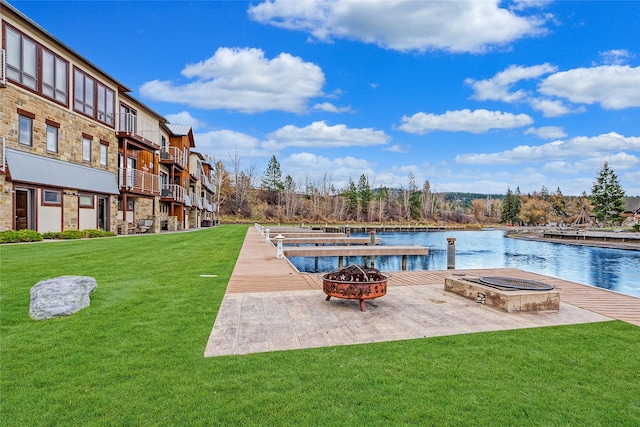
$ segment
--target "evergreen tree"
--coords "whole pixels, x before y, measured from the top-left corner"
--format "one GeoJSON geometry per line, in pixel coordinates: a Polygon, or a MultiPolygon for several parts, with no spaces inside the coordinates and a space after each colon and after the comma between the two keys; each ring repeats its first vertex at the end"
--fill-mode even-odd
{"type": "Polygon", "coordinates": [[[358,193],[357,188],[355,184],[351,178],[349,178],[349,182],[347,187],[344,191],[344,195],[348,214],[354,214],[355,212],[357,218],[358,200],[358,193]]]}
{"type": "Polygon", "coordinates": [[[590,199],[593,206],[593,211],[597,220],[609,220],[613,221],[620,220],[620,215],[624,210],[624,197],[625,193],[618,180],[616,173],[609,167],[608,162],[605,162],[596,179],[593,185],[590,199]]]}
{"type": "Polygon", "coordinates": [[[502,209],[500,221],[502,223],[506,223],[513,224],[517,222],[517,219],[520,212],[520,192],[518,188],[516,195],[508,188],[505,198],[502,204],[502,209]]]}
{"type": "Polygon", "coordinates": [[[373,197],[373,193],[370,186],[367,178],[365,174],[361,174],[357,188],[358,196],[362,213],[366,216],[368,212],[370,203],[373,197]]]}
{"type": "Polygon", "coordinates": [[[282,181],[282,173],[278,162],[274,154],[270,160],[262,179],[262,187],[267,190],[277,192],[281,191],[284,187],[284,183],[282,181]]]}

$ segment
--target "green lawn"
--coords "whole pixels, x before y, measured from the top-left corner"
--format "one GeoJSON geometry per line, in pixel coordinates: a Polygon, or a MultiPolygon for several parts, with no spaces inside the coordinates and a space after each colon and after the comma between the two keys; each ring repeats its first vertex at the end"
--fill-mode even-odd
{"type": "Polygon", "coordinates": [[[225,225],[193,232],[0,246],[0,393],[1,403],[0,422],[3,426],[186,425],[445,425],[640,426],[640,328],[621,322],[611,322],[443,337],[406,341],[212,358],[203,358],[204,348],[248,226],[225,225]],[[30,320],[28,313],[30,287],[41,279],[67,274],[95,276],[98,286],[91,298],[91,306],[70,317],[45,321],[30,320]]]}

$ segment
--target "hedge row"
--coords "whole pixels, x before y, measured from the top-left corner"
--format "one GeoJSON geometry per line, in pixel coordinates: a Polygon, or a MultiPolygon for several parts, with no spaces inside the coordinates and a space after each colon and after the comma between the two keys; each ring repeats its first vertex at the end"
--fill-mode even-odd
{"type": "Polygon", "coordinates": [[[9,230],[0,232],[0,244],[7,243],[34,242],[41,241],[44,239],[73,239],[90,238],[115,236],[115,233],[101,230],[92,230],[70,230],[59,232],[49,232],[41,233],[31,230],[9,230]]]}

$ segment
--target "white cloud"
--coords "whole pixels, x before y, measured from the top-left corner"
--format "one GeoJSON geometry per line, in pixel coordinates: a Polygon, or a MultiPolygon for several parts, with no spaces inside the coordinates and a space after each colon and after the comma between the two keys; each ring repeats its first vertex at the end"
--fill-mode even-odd
{"type": "Polygon", "coordinates": [[[630,52],[624,49],[616,49],[603,52],[599,52],[599,56],[602,64],[607,65],[622,65],[626,64],[627,60],[635,56],[630,52]]]}
{"type": "Polygon", "coordinates": [[[544,126],[546,127],[535,128],[531,127],[525,131],[525,134],[530,134],[535,135],[543,139],[553,139],[566,137],[567,135],[562,127],[552,126],[544,126]]]}
{"type": "Polygon", "coordinates": [[[301,128],[291,125],[287,125],[267,135],[268,140],[264,145],[265,148],[276,151],[280,150],[286,147],[303,147],[316,148],[339,147],[370,146],[385,145],[392,139],[385,132],[375,130],[371,128],[349,128],[343,124],[331,126],[327,125],[325,121],[317,121],[308,126],[301,128]]]}
{"type": "Polygon", "coordinates": [[[338,107],[328,102],[322,102],[324,103],[319,103],[314,105],[312,108],[313,110],[326,112],[331,113],[341,113],[350,112],[354,111],[349,106],[345,107],[338,107]]]}
{"type": "Polygon", "coordinates": [[[494,165],[503,164],[510,165],[518,163],[532,163],[554,161],[561,161],[578,158],[591,159],[606,156],[612,156],[625,150],[632,151],[640,151],[640,137],[626,137],[613,132],[592,137],[577,137],[564,141],[559,140],[536,146],[521,145],[509,150],[494,153],[466,154],[456,155],[455,162],[461,164],[494,165]]]}
{"type": "Polygon", "coordinates": [[[271,155],[271,153],[263,150],[259,139],[246,134],[229,130],[218,130],[195,134],[194,137],[197,142],[198,151],[204,154],[210,154],[218,160],[225,162],[236,153],[243,157],[266,157],[271,155]]]}
{"type": "Polygon", "coordinates": [[[564,115],[569,113],[576,112],[584,112],[585,108],[583,107],[573,108],[567,105],[561,100],[555,100],[544,98],[530,98],[528,101],[529,104],[534,110],[542,112],[544,117],[556,117],[564,115]]]}
{"type": "Polygon", "coordinates": [[[640,67],[633,68],[629,66],[600,66],[589,68],[578,68],[553,74],[546,78],[540,85],[540,92],[546,95],[565,98],[574,103],[592,104],[599,103],[603,109],[619,109],[640,106],[640,67]]]}
{"type": "Polygon", "coordinates": [[[183,111],[176,114],[168,114],[164,116],[171,124],[182,125],[186,125],[190,126],[194,130],[204,127],[206,123],[194,117],[187,111],[183,111]]]}
{"type": "Polygon", "coordinates": [[[544,20],[536,16],[519,16],[513,11],[499,7],[501,2],[497,0],[471,1],[458,1],[370,0],[366,1],[350,0],[317,0],[307,1],[269,0],[249,8],[248,13],[251,18],[258,22],[288,29],[307,32],[319,41],[330,41],[336,38],[350,39],[375,44],[384,48],[401,51],[412,51],[443,50],[453,52],[482,52],[497,46],[505,45],[521,38],[544,34],[544,20]]]}
{"type": "Polygon", "coordinates": [[[409,150],[409,146],[407,145],[394,144],[383,150],[386,151],[398,153],[407,153],[409,150]]]}
{"type": "Polygon", "coordinates": [[[306,152],[302,152],[291,155],[280,162],[284,171],[299,182],[305,182],[311,185],[318,186],[322,186],[323,184],[332,185],[339,190],[346,187],[350,179],[357,183],[357,181],[362,174],[373,176],[375,165],[364,159],[360,159],[350,156],[345,157],[331,158],[306,152]]]}
{"type": "Polygon", "coordinates": [[[482,109],[471,111],[465,108],[464,110],[448,111],[441,115],[429,114],[421,112],[417,113],[410,117],[403,116],[399,129],[409,133],[419,134],[421,135],[428,132],[439,131],[482,133],[486,132],[492,129],[504,129],[520,127],[531,124],[534,121],[528,115],[524,114],[515,115],[510,113],[505,113],[498,111],[490,111],[482,109]]]}
{"type": "Polygon", "coordinates": [[[555,72],[557,67],[547,63],[542,64],[528,67],[512,65],[489,79],[476,81],[470,78],[466,79],[465,83],[471,86],[474,90],[473,98],[480,101],[493,100],[507,102],[512,102],[525,99],[528,95],[523,89],[512,92],[511,90],[514,84],[522,80],[533,79],[538,78],[543,75],[555,72]]]}
{"type": "Polygon", "coordinates": [[[325,81],[324,74],[318,66],[283,52],[273,59],[265,58],[263,50],[248,48],[241,49],[219,48],[212,57],[198,63],[187,65],[182,72],[183,77],[196,80],[182,84],[177,82],[154,80],[143,84],[140,89],[141,95],[147,99],[184,104],[192,107],[206,109],[227,109],[250,113],[274,110],[290,112],[302,112],[306,110],[309,99],[322,95],[322,87],[325,81]]]}

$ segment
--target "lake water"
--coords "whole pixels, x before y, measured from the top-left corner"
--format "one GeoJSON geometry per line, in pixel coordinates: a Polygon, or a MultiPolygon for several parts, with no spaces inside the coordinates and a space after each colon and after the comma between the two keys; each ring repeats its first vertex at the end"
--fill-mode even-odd
{"type": "MultiPolygon", "coordinates": [[[[418,245],[430,247],[430,254],[426,257],[408,257],[407,270],[447,270],[447,236],[456,238],[455,246],[456,252],[455,269],[495,268],[515,268],[580,283],[599,287],[634,296],[640,297],[640,251],[593,247],[505,238],[503,231],[457,231],[401,233],[377,233],[382,245],[418,245]]],[[[335,270],[338,266],[337,257],[319,258],[318,270],[315,270],[315,258],[293,257],[290,261],[301,271],[310,272],[335,270]]],[[[375,267],[382,271],[401,271],[401,257],[376,257],[375,267]]],[[[362,257],[352,257],[345,260],[345,265],[354,263],[362,264],[362,257]]],[[[369,233],[358,235],[369,237],[369,233]]]]}

